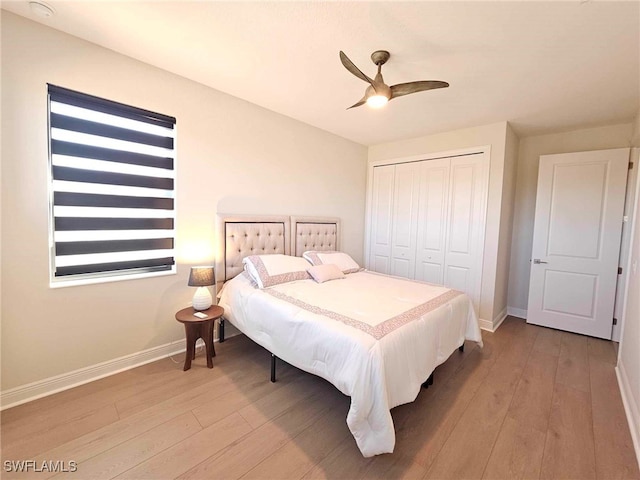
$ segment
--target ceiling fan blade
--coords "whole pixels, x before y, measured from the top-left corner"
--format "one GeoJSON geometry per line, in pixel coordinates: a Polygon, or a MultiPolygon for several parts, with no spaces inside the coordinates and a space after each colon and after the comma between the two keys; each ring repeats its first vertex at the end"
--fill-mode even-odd
{"type": "Polygon", "coordinates": [[[340,51],[340,59],[344,67],[355,76],[368,83],[373,86],[373,80],[357,68],[353,62],[346,56],[343,51],[340,51]]]}
{"type": "Polygon", "coordinates": [[[366,103],[367,98],[366,94],[363,98],[353,105],[347,108],[348,109],[354,108],[362,105],[366,103]]]}
{"type": "Polygon", "coordinates": [[[391,98],[393,98],[409,94],[427,90],[449,87],[449,83],[442,81],[414,81],[416,82],[411,82],[399,84],[391,86],[391,98]]]}

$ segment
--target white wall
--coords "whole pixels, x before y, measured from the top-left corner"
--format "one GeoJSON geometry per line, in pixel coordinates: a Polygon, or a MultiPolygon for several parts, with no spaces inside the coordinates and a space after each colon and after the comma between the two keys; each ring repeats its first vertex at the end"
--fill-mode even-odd
{"type": "Polygon", "coordinates": [[[632,124],[617,125],[584,129],[561,133],[527,137],[520,139],[518,159],[513,230],[509,279],[508,302],[509,309],[516,309],[525,312],[527,308],[529,287],[530,259],[532,247],[535,207],[538,174],[539,156],[547,154],[577,152],[630,146],[632,124]]]}
{"type": "Polygon", "coordinates": [[[507,313],[509,276],[513,226],[515,196],[516,186],[519,139],[511,127],[507,123],[504,165],[504,174],[500,220],[500,226],[494,304],[494,314],[493,321],[494,325],[503,320],[507,313]]]}
{"type": "MultiPolygon", "coordinates": [[[[637,460],[640,466],[640,176],[638,174],[635,187],[636,199],[630,255],[630,260],[627,266],[629,272],[627,288],[627,297],[623,312],[623,328],[619,350],[617,370],[618,378],[630,428],[634,443],[637,460]]],[[[640,147],[640,109],[635,122],[632,142],[633,146],[640,147]]],[[[639,168],[639,154],[636,148],[634,159],[634,168],[639,168]]]]}
{"type": "Polygon", "coordinates": [[[293,214],[339,216],[343,223],[343,247],[358,261],[362,261],[366,164],[365,147],[95,45],[3,11],[2,18],[2,316],[1,335],[2,391],[164,344],[183,340],[183,327],[174,320],[175,311],[189,304],[193,291],[186,285],[189,265],[213,261],[215,213],[293,214]],[[178,275],[76,287],[49,289],[47,161],[47,82],[177,117],[177,249],[178,275]]]}
{"type": "Polygon", "coordinates": [[[632,146],[639,147],[640,147],[640,108],[637,114],[633,124],[632,131],[633,138],[632,139],[632,146]]]}
{"type": "Polygon", "coordinates": [[[491,149],[489,187],[484,260],[482,276],[482,286],[479,315],[481,319],[491,322],[499,312],[494,310],[494,301],[496,293],[496,280],[498,253],[505,161],[505,151],[507,123],[501,122],[494,124],[452,131],[444,133],[387,143],[369,147],[368,157],[369,162],[392,159],[437,152],[490,145],[491,149]]]}

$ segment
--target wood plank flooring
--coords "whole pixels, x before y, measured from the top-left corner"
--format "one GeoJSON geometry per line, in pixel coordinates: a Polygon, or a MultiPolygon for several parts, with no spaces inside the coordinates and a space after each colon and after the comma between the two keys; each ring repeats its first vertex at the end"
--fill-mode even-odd
{"type": "Polygon", "coordinates": [[[277,384],[269,383],[269,353],[241,335],[217,346],[213,369],[208,369],[202,352],[197,356],[190,371],[182,372],[182,358],[166,359],[4,411],[1,415],[2,478],[149,479],[314,479],[321,478],[354,479],[640,479],[638,467],[614,371],[616,356],[613,343],[530,325],[510,316],[494,334],[483,332],[484,349],[468,341],[464,353],[456,351],[447,362],[436,369],[434,386],[421,392],[415,402],[392,409],[397,438],[394,454],[363,458],[345,423],[350,401],[326,381],[279,362],[277,384]],[[5,461],[33,460],[40,470],[44,461],[77,462],[77,471],[8,472],[5,461]]]}

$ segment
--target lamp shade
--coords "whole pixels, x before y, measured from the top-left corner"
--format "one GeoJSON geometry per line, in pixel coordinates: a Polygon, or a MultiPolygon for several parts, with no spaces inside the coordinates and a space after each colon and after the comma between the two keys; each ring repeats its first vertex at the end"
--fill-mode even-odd
{"type": "Polygon", "coordinates": [[[188,282],[188,286],[194,286],[199,287],[206,286],[210,286],[215,284],[215,279],[214,268],[210,266],[203,266],[201,267],[192,267],[190,273],[188,282]]]}

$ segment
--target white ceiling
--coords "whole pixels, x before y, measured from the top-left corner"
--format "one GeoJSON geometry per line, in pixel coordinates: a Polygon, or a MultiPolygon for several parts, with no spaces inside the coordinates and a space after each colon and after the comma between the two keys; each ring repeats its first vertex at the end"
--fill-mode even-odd
{"type": "Polygon", "coordinates": [[[632,120],[638,109],[640,94],[640,3],[599,1],[509,2],[315,2],[63,1],[49,0],[57,14],[48,20],[33,15],[26,1],[4,1],[2,8],[21,15],[365,145],[369,145],[506,120],[510,121],[521,136],[632,120]],[[397,98],[379,111],[366,106],[345,110],[362,96],[367,85],[346,71],[339,61],[338,50],[343,50],[359,68],[372,77],[376,71],[368,56],[376,49],[390,50],[391,58],[382,70],[388,85],[417,80],[445,80],[451,87],[397,98]]]}

